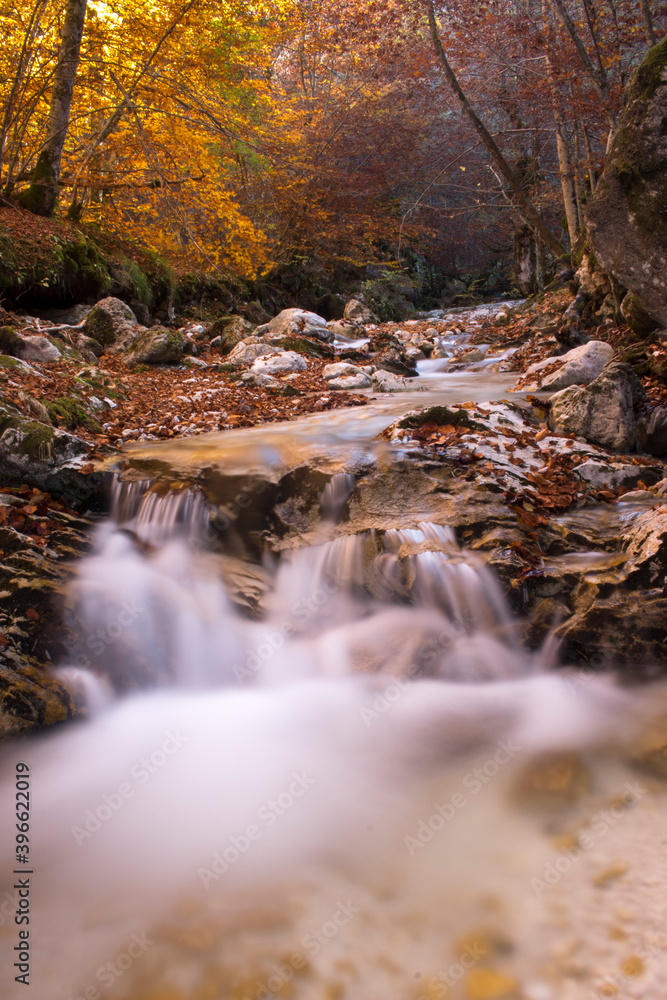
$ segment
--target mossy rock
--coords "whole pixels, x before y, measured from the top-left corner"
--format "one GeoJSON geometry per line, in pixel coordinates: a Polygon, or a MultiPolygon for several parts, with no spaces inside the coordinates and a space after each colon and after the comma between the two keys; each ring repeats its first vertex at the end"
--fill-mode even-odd
{"type": "Polygon", "coordinates": [[[622,113],[612,147],[605,161],[605,170],[595,193],[586,206],[586,219],[591,242],[601,266],[630,291],[637,295],[644,309],[662,326],[667,326],[667,284],[665,280],[664,262],[667,257],[667,219],[665,215],[667,200],[667,135],[664,124],[667,114],[667,38],[651,49],[626,88],[622,113]]]}
{"type": "Polygon", "coordinates": [[[126,360],[130,363],[154,365],[159,364],[180,364],[187,349],[192,347],[180,331],[175,331],[161,327],[152,327],[139,334],[126,356],[126,360]]]}
{"type": "Polygon", "coordinates": [[[51,448],[55,435],[54,428],[36,421],[25,421],[20,424],[21,440],[19,444],[19,451],[31,459],[42,462],[50,460],[51,455],[51,448]]]}
{"type": "Polygon", "coordinates": [[[322,359],[331,359],[335,357],[336,353],[334,348],[328,344],[323,342],[308,338],[304,338],[285,337],[277,341],[272,341],[275,345],[280,347],[287,351],[294,351],[300,354],[322,359]]]}
{"type": "Polygon", "coordinates": [[[481,425],[471,419],[468,411],[464,409],[451,409],[445,406],[435,406],[424,410],[406,415],[398,424],[399,428],[415,429],[427,424],[432,423],[441,426],[450,424],[454,426],[463,426],[473,428],[481,425]]]}
{"type": "Polygon", "coordinates": [[[18,351],[22,343],[22,339],[11,326],[0,327],[0,351],[3,355],[12,356],[18,351]]]}
{"type": "Polygon", "coordinates": [[[54,425],[73,431],[81,427],[93,433],[101,433],[102,427],[96,419],[88,414],[79,401],[71,397],[61,397],[54,400],[47,400],[44,405],[54,425]]]}

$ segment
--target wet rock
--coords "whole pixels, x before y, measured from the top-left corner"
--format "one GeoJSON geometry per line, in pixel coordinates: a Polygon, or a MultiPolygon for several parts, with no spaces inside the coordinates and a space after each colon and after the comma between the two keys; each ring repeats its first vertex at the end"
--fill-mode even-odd
{"type": "Polygon", "coordinates": [[[370,388],[372,384],[370,376],[360,370],[358,373],[331,379],[327,382],[327,388],[338,390],[345,390],[349,391],[370,388]]]}
{"type": "Polygon", "coordinates": [[[332,359],[336,353],[333,347],[329,344],[311,337],[299,336],[288,336],[265,334],[261,337],[262,342],[268,343],[287,351],[295,351],[300,354],[310,357],[332,359]]]}
{"type": "Polygon", "coordinates": [[[655,668],[667,668],[667,644],[665,640],[665,622],[667,618],[667,599],[655,591],[616,589],[607,597],[596,597],[564,623],[556,631],[556,637],[562,640],[561,655],[566,663],[582,659],[587,662],[594,656],[600,656],[611,665],[620,667],[629,674],[639,677],[652,676],[655,668]]]}
{"type": "Polygon", "coordinates": [[[344,319],[361,325],[370,324],[377,324],[379,321],[375,315],[366,305],[362,300],[353,298],[346,303],[344,313],[344,319]]]}
{"type": "Polygon", "coordinates": [[[127,363],[134,364],[160,365],[165,364],[178,364],[182,361],[186,348],[186,340],[181,332],[155,326],[141,331],[134,340],[131,347],[125,356],[127,363]]]}
{"type": "Polygon", "coordinates": [[[96,304],[86,318],[83,331],[105,348],[126,346],[134,335],[134,329],[137,325],[137,318],[130,308],[119,299],[112,297],[107,297],[96,304]]]}
{"type": "Polygon", "coordinates": [[[540,754],[526,766],[518,777],[513,789],[512,798],[523,807],[551,810],[561,810],[585,798],[591,790],[591,778],[588,770],[579,755],[575,753],[563,751],[540,754]]]}
{"type": "Polygon", "coordinates": [[[354,340],[364,336],[364,331],[360,327],[344,321],[337,320],[332,321],[327,324],[333,334],[335,339],[344,340],[354,340]]]}
{"type": "Polygon", "coordinates": [[[616,490],[621,487],[633,488],[642,477],[643,469],[634,465],[600,461],[593,459],[588,459],[576,468],[575,473],[578,477],[597,489],[603,489],[616,490]]]}
{"type": "Polygon", "coordinates": [[[25,654],[18,653],[12,648],[0,648],[0,741],[26,735],[31,732],[65,721],[75,715],[75,704],[67,688],[35,659],[25,654]]]}
{"type": "Polygon", "coordinates": [[[373,362],[377,368],[399,376],[414,377],[418,374],[414,360],[407,355],[405,346],[394,334],[382,332],[373,336],[368,345],[368,352],[373,355],[373,362]]]}
{"type": "Polygon", "coordinates": [[[667,509],[664,504],[657,508],[649,510],[639,515],[633,522],[629,532],[625,551],[628,559],[628,579],[647,587],[664,587],[667,574],[667,509]]]}
{"type": "Polygon", "coordinates": [[[262,343],[257,337],[250,337],[243,340],[231,351],[227,358],[228,363],[241,367],[250,365],[259,358],[274,356],[282,353],[282,348],[277,347],[266,343],[262,343]]]}
{"type": "Polygon", "coordinates": [[[553,430],[583,438],[588,441],[613,450],[626,452],[634,449],[636,444],[635,404],[643,399],[644,393],[641,383],[630,366],[622,363],[612,363],[586,388],[569,387],[555,394],[550,400],[549,427],[553,430]]]}
{"type": "Polygon", "coordinates": [[[656,456],[667,456],[667,407],[658,406],[645,417],[640,418],[637,423],[637,450],[656,456]]]}
{"type": "Polygon", "coordinates": [[[307,370],[307,364],[304,358],[295,352],[291,351],[284,351],[275,356],[259,358],[254,361],[251,370],[254,373],[274,376],[277,375],[283,375],[307,370]]]}
{"type": "Polygon", "coordinates": [[[267,334],[272,337],[277,336],[283,336],[296,337],[300,336],[311,337],[327,342],[333,340],[333,334],[324,318],[316,314],[302,309],[293,308],[284,310],[269,322],[267,334]]]}
{"type": "Polygon", "coordinates": [[[667,778],[667,719],[660,719],[651,724],[641,735],[637,746],[633,748],[630,758],[634,764],[650,775],[663,779],[667,778]]]}
{"type": "MultiPolygon", "coordinates": [[[[599,376],[607,363],[611,361],[614,351],[610,344],[600,341],[591,341],[584,345],[574,348],[561,357],[555,357],[549,358],[539,364],[543,369],[548,364],[561,363],[561,367],[556,371],[544,377],[541,384],[542,389],[560,390],[573,385],[588,385],[599,376]]],[[[537,366],[531,366],[526,374],[533,372],[537,366]]]]}
{"type": "Polygon", "coordinates": [[[416,384],[412,380],[398,376],[389,371],[380,369],[374,372],[371,378],[374,389],[381,393],[413,392],[418,391],[428,391],[427,387],[416,384]]]}
{"type": "Polygon", "coordinates": [[[325,380],[336,379],[343,377],[367,374],[363,370],[363,369],[348,362],[338,362],[338,363],[327,365],[322,372],[322,376],[325,380]]]}
{"type": "Polygon", "coordinates": [[[637,295],[646,311],[663,326],[667,325],[667,276],[665,270],[667,255],[667,227],[663,208],[667,202],[667,135],[664,124],[667,113],[667,39],[651,48],[626,88],[622,113],[611,149],[605,157],[604,173],[585,209],[588,230],[598,261],[625,287],[637,295]]]}

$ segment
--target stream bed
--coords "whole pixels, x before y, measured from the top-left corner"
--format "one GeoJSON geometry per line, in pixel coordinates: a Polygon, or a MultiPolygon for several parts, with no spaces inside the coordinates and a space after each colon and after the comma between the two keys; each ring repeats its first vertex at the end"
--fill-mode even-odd
{"type": "Polygon", "coordinates": [[[613,512],[598,551],[588,544],[604,510],[590,505],[554,518],[553,537],[577,541],[544,549],[545,574],[512,590],[488,552],[514,552],[501,490],[466,466],[443,471],[433,457],[402,438],[377,437],[408,411],[470,401],[509,427],[522,427],[524,401],[507,393],[511,375],[480,370],[426,375],[428,390],[381,397],[364,406],[271,425],[124,449],[110,517],[98,527],[93,552],[81,560],[69,593],[68,614],[79,641],[59,673],[86,710],[76,722],[7,747],[0,761],[2,872],[27,869],[0,884],[0,947],[18,955],[18,964],[3,963],[2,997],[23,997],[20,878],[30,880],[29,984],[39,1000],[439,1000],[573,1000],[609,997],[657,1000],[667,975],[666,872],[667,691],[663,682],[630,685],[590,663],[562,662],[549,620],[539,643],[526,645],[517,626],[516,604],[530,585],[540,600],[552,600],[567,573],[576,586],[604,588],[628,557],[618,551],[620,533],[648,510],[641,502],[613,512]],[[18,774],[30,774],[30,868],[16,862],[13,805],[18,774]]]}

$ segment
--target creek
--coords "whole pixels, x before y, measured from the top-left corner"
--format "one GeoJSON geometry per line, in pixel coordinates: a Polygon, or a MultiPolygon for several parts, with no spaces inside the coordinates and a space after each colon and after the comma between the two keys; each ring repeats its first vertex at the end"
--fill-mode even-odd
{"type": "MultiPolygon", "coordinates": [[[[60,671],[88,708],[88,718],[9,748],[2,757],[0,839],[3,873],[13,870],[15,764],[26,762],[31,778],[31,855],[30,980],[35,996],[50,1000],[370,1000],[520,1000],[567,1000],[604,994],[605,983],[619,981],[617,996],[639,998],[667,975],[664,906],[656,873],[664,867],[664,787],[646,768],[645,734],[662,725],[667,701],[664,685],[630,688],[580,667],[556,669],[553,643],[528,653],[517,639],[503,588],[478,554],[463,547],[451,525],[404,511],[382,527],[343,531],[359,463],[393,463],[401,452],[375,440],[384,427],[415,406],[504,398],[512,375],[478,371],[428,375],[429,391],[382,397],[367,406],[277,424],[125,450],[132,474],[116,481],[110,518],[98,528],[94,553],[81,561],[68,604],[78,632],[77,654],[60,671]],[[189,487],[205,468],[208,484],[256,475],[272,481],[313,463],[328,470],[319,487],[318,518],[284,545],[262,545],[250,526],[241,545],[231,524],[219,531],[216,501],[189,487]],[[148,472],[169,468],[171,489],[155,491],[148,472]]],[[[0,941],[5,949],[17,943],[12,876],[0,886],[0,941]]],[[[26,995],[4,968],[3,997],[26,995]]]]}

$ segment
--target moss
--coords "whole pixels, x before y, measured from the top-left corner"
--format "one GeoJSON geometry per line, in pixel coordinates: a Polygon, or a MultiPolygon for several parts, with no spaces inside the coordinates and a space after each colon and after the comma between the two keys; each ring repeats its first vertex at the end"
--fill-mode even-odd
{"type": "Polygon", "coordinates": [[[10,428],[17,428],[20,424],[20,420],[17,414],[0,407],[0,435],[10,428]]]}
{"type": "Polygon", "coordinates": [[[45,461],[51,458],[51,447],[55,434],[53,428],[36,421],[27,421],[19,425],[22,437],[19,447],[20,452],[35,460],[45,461]]]}
{"type": "Polygon", "coordinates": [[[53,423],[68,430],[73,431],[78,427],[82,427],[94,433],[100,433],[102,429],[98,421],[87,413],[80,402],[70,397],[61,397],[54,400],[45,401],[45,406],[53,423]]]}
{"type": "Polygon", "coordinates": [[[286,337],[280,340],[280,346],[286,350],[294,351],[298,353],[320,358],[333,358],[335,354],[334,349],[328,344],[306,338],[298,338],[286,337]]]}
{"type": "Polygon", "coordinates": [[[645,99],[651,99],[660,85],[665,85],[662,75],[667,68],[667,38],[649,50],[637,72],[637,82],[645,99]]]}
{"type": "Polygon", "coordinates": [[[8,369],[16,369],[21,367],[19,363],[15,358],[2,354],[0,354],[0,367],[8,369]]]}
{"type": "Polygon", "coordinates": [[[19,347],[21,343],[21,339],[12,326],[5,326],[0,328],[0,351],[5,355],[12,355],[19,347]]]}
{"type": "Polygon", "coordinates": [[[408,415],[397,425],[402,428],[418,428],[427,423],[434,423],[438,425],[447,425],[472,427],[476,426],[465,409],[452,410],[445,406],[434,406],[415,414],[408,415]]]}
{"type": "Polygon", "coordinates": [[[302,391],[291,385],[287,384],[279,387],[269,387],[268,390],[271,395],[279,397],[292,397],[305,395],[302,391]]]}

